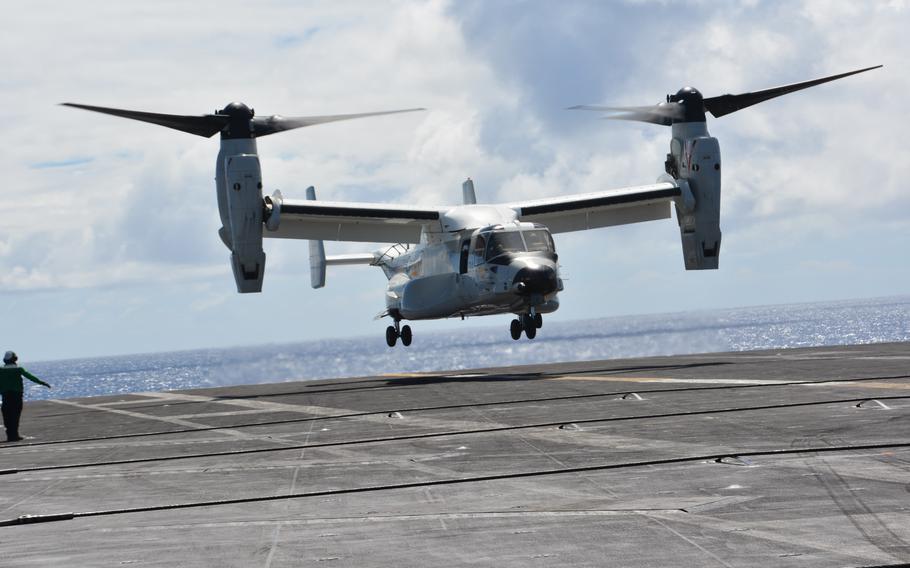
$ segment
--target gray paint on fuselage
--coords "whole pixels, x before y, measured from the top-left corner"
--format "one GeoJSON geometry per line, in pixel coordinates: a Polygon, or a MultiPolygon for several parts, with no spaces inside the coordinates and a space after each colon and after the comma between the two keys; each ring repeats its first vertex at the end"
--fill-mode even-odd
{"type": "MultiPolygon", "coordinates": [[[[503,207],[470,205],[456,208],[443,216],[443,226],[461,225],[461,230],[439,232],[423,231],[418,245],[392,258],[387,258],[381,265],[389,279],[386,297],[386,306],[389,312],[408,320],[431,319],[462,316],[528,312],[551,313],[559,307],[557,292],[562,289],[555,252],[511,252],[489,260],[470,251],[466,273],[460,273],[462,246],[467,241],[473,249],[474,240],[481,232],[488,237],[491,231],[516,231],[542,228],[528,223],[518,223],[513,210],[503,207]],[[559,287],[544,294],[521,294],[514,285],[515,277],[521,269],[552,270],[559,283],[559,287]]],[[[378,256],[389,251],[377,251],[378,256]]]]}

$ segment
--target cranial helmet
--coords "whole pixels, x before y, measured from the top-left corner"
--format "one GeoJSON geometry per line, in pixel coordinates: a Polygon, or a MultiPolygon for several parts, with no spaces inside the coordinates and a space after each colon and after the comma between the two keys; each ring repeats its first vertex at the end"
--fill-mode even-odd
{"type": "Polygon", "coordinates": [[[7,351],[4,355],[3,361],[7,364],[14,363],[18,360],[17,355],[12,351],[7,351]]]}

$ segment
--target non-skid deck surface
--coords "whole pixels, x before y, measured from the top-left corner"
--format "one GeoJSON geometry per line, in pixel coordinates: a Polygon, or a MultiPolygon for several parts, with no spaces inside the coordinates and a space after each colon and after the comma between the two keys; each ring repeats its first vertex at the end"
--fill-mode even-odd
{"type": "Polygon", "coordinates": [[[27,403],[21,431],[32,437],[24,443],[0,445],[0,566],[515,566],[882,566],[910,562],[910,343],[621,360],[273,384],[27,403]]]}

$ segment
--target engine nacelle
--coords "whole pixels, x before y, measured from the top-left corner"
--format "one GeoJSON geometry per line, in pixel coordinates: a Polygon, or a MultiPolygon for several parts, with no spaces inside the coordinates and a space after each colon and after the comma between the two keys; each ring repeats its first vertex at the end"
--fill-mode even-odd
{"type": "Polygon", "coordinates": [[[676,209],[686,270],[718,269],[721,239],[720,222],[721,163],[718,140],[709,136],[704,122],[673,123],[673,138],[671,142],[671,152],[667,162],[667,172],[676,179],[683,192],[683,198],[676,202],[676,209]]]}
{"type": "Polygon", "coordinates": [[[263,205],[261,171],[258,156],[242,154],[228,157],[225,161],[225,189],[229,222],[225,227],[230,248],[232,252],[231,261],[238,292],[243,293],[261,292],[265,265],[265,254],[262,247],[263,231],[263,205]]]}

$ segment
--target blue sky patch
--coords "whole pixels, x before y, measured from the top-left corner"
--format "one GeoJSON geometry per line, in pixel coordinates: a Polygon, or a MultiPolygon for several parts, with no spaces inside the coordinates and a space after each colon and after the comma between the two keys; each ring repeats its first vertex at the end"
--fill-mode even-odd
{"type": "Polygon", "coordinates": [[[88,157],[76,157],[62,160],[55,160],[32,163],[29,167],[32,169],[42,169],[61,168],[82,165],[90,163],[94,160],[94,158],[88,157]]]}
{"type": "Polygon", "coordinates": [[[286,34],[276,37],[273,41],[275,47],[282,48],[291,48],[299,45],[305,42],[314,36],[320,29],[319,27],[311,27],[300,33],[294,34],[286,34]]]}

